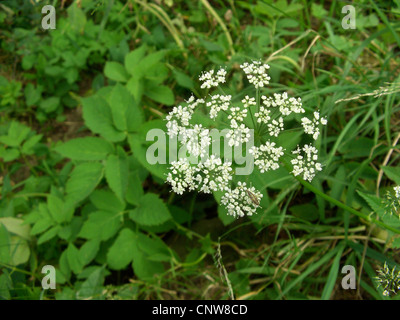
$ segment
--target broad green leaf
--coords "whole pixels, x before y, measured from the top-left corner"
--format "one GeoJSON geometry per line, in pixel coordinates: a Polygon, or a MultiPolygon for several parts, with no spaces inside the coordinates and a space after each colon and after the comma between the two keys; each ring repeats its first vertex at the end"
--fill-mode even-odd
{"type": "Polygon", "coordinates": [[[13,161],[18,158],[19,158],[20,154],[19,150],[14,148],[7,148],[7,149],[0,145],[0,158],[3,158],[4,162],[9,162],[13,161]]]}
{"type": "Polygon", "coordinates": [[[79,252],[79,260],[82,264],[82,266],[85,266],[91,262],[96,256],[99,250],[100,244],[99,240],[94,239],[86,242],[80,247],[79,252]]]}
{"type": "Polygon", "coordinates": [[[173,93],[171,89],[165,86],[161,85],[149,85],[151,86],[146,86],[145,89],[144,94],[151,99],[162,104],[167,105],[169,106],[174,104],[175,100],[174,94],[173,93]]]}
{"type": "Polygon", "coordinates": [[[113,192],[106,190],[96,190],[90,195],[90,200],[96,208],[102,211],[107,211],[115,213],[118,213],[123,211],[125,207],[125,203],[118,199],[118,197],[113,192]]]}
{"type": "Polygon", "coordinates": [[[110,248],[107,254],[107,262],[111,269],[118,270],[124,269],[132,260],[134,256],[134,251],[137,246],[137,237],[135,233],[127,228],[123,228],[125,229],[121,230],[117,238],[113,244],[110,248]]]}
{"type": "Polygon", "coordinates": [[[137,171],[129,173],[128,183],[126,195],[125,197],[127,202],[134,205],[138,205],[140,198],[142,197],[144,193],[142,183],[139,177],[139,175],[137,171]]]}
{"type": "Polygon", "coordinates": [[[19,236],[20,237],[29,240],[31,239],[30,234],[31,229],[29,225],[25,224],[24,225],[24,220],[12,217],[2,217],[4,218],[0,218],[0,225],[4,225],[9,232],[19,236]]]}
{"type": "Polygon", "coordinates": [[[122,64],[118,63],[119,62],[108,61],[105,65],[104,74],[110,79],[119,82],[125,82],[129,80],[129,75],[122,64]]]}
{"type": "Polygon", "coordinates": [[[136,75],[140,72],[139,69],[140,62],[144,56],[146,51],[147,47],[146,45],[142,45],[142,46],[137,49],[136,49],[125,56],[125,67],[128,72],[132,75],[136,75]]]}
{"type": "Polygon", "coordinates": [[[138,106],[135,101],[133,97],[126,88],[119,84],[117,84],[113,89],[109,101],[111,110],[114,124],[119,130],[124,131],[137,131],[137,128],[141,125],[144,120],[143,112],[138,106]]]}
{"type": "Polygon", "coordinates": [[[74,209],[71,202],[65,202],[59,198],[53,195],[48,195],[47,199],[47,203],[49,211],[55,221],[59,223],[68,222],[71,220],[74,212],[74,209]]]}
{"type": "Polygon", "coordinates": [[[40,105],[39,103],[39,108],[45,112],[46,113],[50,113],[56,111],[60,104],[60,98],[58,97],[52,97],[45,99],[41,100],[40,105]]]}
{"type": "Polygon", "coordinates": [[[182,72],[179,71],[175,69],[174,68],[173,73],[174,77],[177,82],[180,86],[188,89],[193,90],[194,86],[194,83],[192,79],[188,76],[182,72]]]}
{"type": "Polygon", "coordinates": [[[9,263],[10,265],[17,266],[26,263],[29,259],[30,253],[30,249],[27,240],[17,236],[11,236],[10,239],[10,247],[11,259],[9,263]]]}
{"type": "Polygon", "coordinates": [[[67,255],[68,263],[71,269],[75,274],[79,274],[82,271],[83,265],[80,260],[79,253],[79,251],[71,242],[68,246],[67,251],[67,255]]]}
{"type": "Polygon", "coordinates": [[[129,212],[129,217],[133,220],[139,224],[146,226],[158,225],[172,218],[167,207],[161,199],[155,194],[151,193],[147,193],[140,199],[137,208],[129,212]]]}
{"type": "Polygon", "coordinates": [[[396,167],[382,166],[382,168],[384,172],[387,176],[387,177],[393,181],[398,185],[400,185],[400,167],[396,167]]]}
{"type": "Polygon", "coordinates": [[[105,166],[105,175],[107,182],[109,186],[119,198],[122,202],[127,189],[128,181],[128,173],[129,175],[128,167],[128,162],[127,157],[122,148],[118,155],[113,154],[108,156],[105,166]]]}
{"type": "Polygon", "coordinates": [[[91,212],[87,221],[83,225],[81,230],[79,236],[86,239],[93,239],[106,240],[112,237],[118,230],[121,224],[121,217],[119,213],[116,213],[104,211],[98,211],[94,212],[91,212]]]}
{"type": "Polygon", "coordinates": [[[9,264],[10,260],[11,260],[10,245],[11,240],[8,232],[4,225],[0,224],[0,263],[9,264]]]}
{"type": "Polygon", "coordinates": [[[138,78],[138,76],[132,76],[129,80],[126,85],[127,90],[131,93],[135,100],[135,101],[139,102],[141,101],[144,89],[144,85],[142,79],[138,78]]]}
{"type": "Polygon", "coordinates": [[[0,142],[3,143],[8,146],[13,147],[17,147],[21,145],[24,139],[26,139],[30,132],[30,128],[16,121],[12,121],[9,128],[7,136],[0,136],[0,142]]]}
{"type": "Polygon", "coordinates": [[[35,147],[42,138],[44,136],[41,134],[37,135],[35,135],[26,140],[23,144],[22,149],[22,153],[28,155],[32,155],[34,152],[33,148],[35,147]]]}
{"type": "Polygon", "coordinates": [[[41,235],[38,239],[37,244],[39,245],[45,242],[50,240],[56,236],[61,229],[61,227],[60,225],[56,225],[41,235]]]}
{"type": "Polygon", "coordinates": [[[101,299],[102,297],[103,285],[105,277],[105,271],[104,266],[102,267],[96,268],[90,275],[85,282],[83,282],[78,292],[77,293],[77,298],[80,299],[88,299],[92,300],[101,299]]]}
{"type": "Polygon", "coordinates": [[[84,199],[91,194],[101,180],[103,176],[104,169],[102,164],[98,162],[85,162],[87,163],[82,163],[76,166],[72,172],[66,184],[66,200],[75,202],[76,203],[84,199]]]}
{"type": "Polygon", "coordinates": [[[113,120],[111,110],[106,100],[99,96],[95,95],[87,98],[82,99],[83,112],[83,116],[85,123],[89,128],[92,132],[97,133],[101,135],[107,140],[112,142],[116,142],[121,141],[125,139],[125,134],[115,128],[113,124],[113,120]]]}
{"type": "Polygon", "coordinates": [[[75,138],[55,147],[55,150],[65,157],[75,160],[102,160],[106,159],[107,155],[114,151],[113,145],[110,143],[100,138],[94,137],[86,137],[82,138],[75,138]]]}

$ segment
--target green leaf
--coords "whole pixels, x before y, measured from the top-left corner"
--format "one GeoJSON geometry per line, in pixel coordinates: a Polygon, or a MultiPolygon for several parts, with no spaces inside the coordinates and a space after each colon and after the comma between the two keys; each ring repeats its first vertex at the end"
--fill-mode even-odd
{"type": "Polygon", "coordinates": [[[116,142],[121,141],[125,139],[125,134],[119,131],[115,128],[113,124],[113,120],[111,110],[106,100],[99,96],[95,95],[87,98],[82,99],[83,112],[83,116],[85,123],[92,132],[99,134],[107,140],[112,142],[116,142]]]}
{"type": "Polygon", "coordinates": [[[37,135],[35,135],[31,137],[27,140],[24,143],[22,147],[22,153],[28,155],[32,155],[34,152],[34,148],[39,142],[42,139],[43,135],[41,134],[37,135]]]}
{"type": "Polygon", "coordinates": [[[9,127],[7,136],[0,136],[0,142],[1,142],[8,146],[12,147],[16,147],[20,146],[24,139],[26,139],[30,132],[30,128],[16,121],[12,121],[9,127]]]}
{"type": "Polygon", "coordinates": [[[50,240],[56,236],[60,230],[61,228],[62,227],[58,225],[53,227],[41,235],[38,240],[37,243],[39,245],[50,240]]]}
{"type": "Polygon", "coordinates": [[[68,263],[72,271],[76,274],[82,273],[81,272],[83,268],[83,265],[80,260],[79,255],[79,250],[71,243],[70,242],[66,251],[67,251],[67,255],[68,263]]]}
{"type": "Polygon", "coordinates": [[[50,113],[56,111],[60,104],[60,98],[58,97],[49,97],[51,98],[44,99],[40,101],[39,108],[41,109],[46,113],[50,113]]]}
{"type": "Polygon", "coordinates": [[[123,65],[117,62],[112,62],[108,61],[105,65],[104,74],[110,79],[119,82],[125,82],[129,80],[129,75],[125,69],[123,65]]]}
{"type": "Polygon", "coordinates": [[[10,236],[7,230],[4,225],[1,224],[0,227],[0,263],[8,264],[9,263],[11,259],[10,246],[10,236]]]}
{"type": "Polygon", "coordinates": [[[80,288],[77,293],[77,297],[80,299],[89,299],[94,300],[102,298],[103,286],[104,281],[105,277],[105,271],[104,267],[99,267],[101,268],[96,268],[96,270],[92,272],[85,282],[83,282],[80,288]]]}
{"type": "Polygon", "coordinates": [[[167,207],[161,199],[159,199],[157,195],[152,193],[146,193],[140,200],[137,208],[129,212],[129,217],[133,220],[139,224],[146,226],[158,225],[172,218],[167,207]]]}
{"type": "Polygon", "coordinates": [[[123,228],[125,229],[121,230],[117,238],[113,244],[110,248],[107,254],[107,261],[111,269],[118,270],[124,269],[132,260],[134,256],[134,251],[137,245],[137,237],[135,233],[127,228],[123,228]]]}
{"type": "Polygon", "coordinates": [[[11,265],[15,266],[26,263],[29,259],[30,253],[30,249],[27,241],[17,236],[11,236],[10,239],[10,247],[11,259],[9,263],[11,265]]]}
{"type": "Polygon", "coordinates": [[[146,45],[142,45],[142,46],[137,49],[136,49],[125,56],[125,67],[128,72],[132,75],[136,75],[140,72],[138,67],[140,64],[140,60],[144,57],[147,47],[146,45]]]}
{"type": "Polygon", "coordinates": [[[137,131],[137,129],[144,120],[144,116],[142,111],[137,105],[133,97],[126,88],[119,84],[117,84],[113,89],[111,93],[110,100],[110,106],[114,123],[117,128],[122,131],[137,131]]]}
{"type": "Polygon", "coordinates": [[[31,229],[29,225],[25,224],[24,225],[24,220],[12,217],[2,217],[4,218],[0,218],[0,225],[4,225],[9,232],[19,236],[20,237],[24,239],[29,240],[31,239],[30,235],[31,229]]]}
{"type": "Polygon", "coordinates": [[[53,195],[49,195],[47,198],[47,203],[49,211],[55,221],[59,223],[65,222],[69,222],[72,218],[74,211],[74,209],[71,203],[69,201],[68,203],[53,195]]]}
{"type": "Polygon", "coordinates": [[[398,185],[400,185],[400,167],[395,167],[383,166],[381,167],[387,176],[387,177],[393,181],[398,185]]]}
{"type": "Polygon", "coordinates": [[[173,73],[174,77],[177,82],[180,86],[188,89],[193,90],[194,86],[194,82],[193,81],[190,77],[183,73],[175,69],[174,68],[173,73]]]}
{"type": "Polygon", "coordinates": [[[79,260],[82,264],[82,266],[85,266],[91,262],[96,256],[99,250],[100,244],[100,242],[96,239],[95,239],[87,241],[84,245],[83,244],[79,250],[79,260]]]}
{"type": "Polygon", "coordinates": [[[165,86],[161,85],[149,85],[151,86],[146,86],[145,89],[144,94],[151,99],[162,104],[167,105],[173,105],[175,101],[175,98],[173,93],[171,89],[165,86]]]}
{"type": "Polygon", "coordinates": [[[137,171],[129,173],[128,185],[126,195],[125,197],[127,202],[134,205],[138,205],[140,200],[144,193],[141,180],[140,181],[139,175],[137,171]]]}
{"type": "Polygon", "coordinates": [[[122,202],[127,189],[128,181],[128,173],[129,175],[127,157],[122,148],[118,155],[109,155],[105,167],[105,175],[107,182],[109,186],[119,198],[122,202]]]}
{"type": "Polygon", "coordinates": [[[78,138],[70,140],[62,144],[55,147],[55,151],[56,151],[65,157],[75,160],[105,160],[108,154],[113,153],[114,149],[112,144],[100,138],[94,137],[85,137],[83,138],[78,138]]]}
{"type": "Polygon", "coordinates": [[[13,161],[18,158],[19,158],[20,154],[19,150],[14,148],[7,148],[7,149],[2,146],[0,146],[0,158],[3,158],[4,162],[9,162],[13,161]]]}
{"type": "Polygon", "coordinates": [[[115,194],[115,193],[105,190],[95,190],[90,197],[90,200],[96,208],[102,211],[108,211],[114,213],[119,213],[123,211],[125,207],[125,203],[120,200],[115,194]]]}
{"type": "Polygon", "coordinates": [[[79,236],[86,239],[93,239],[106,240],[112,237],[118,230],[121,224],[120,215],[119,213],[116,213],[104,211],[98,211],[94,212],[91,212],[87,221],[83,225],[81,230],[79,236]]]}
{"type": "Polygon", "coordinates": [[[381,199],[373,195],[367,194],[357,190],[357,192],[368,204],[373,210],[374,211],[381,217],[385,214],[385,210],[382,203],[381,199]]]}
{"type": "Polygon", "coordinates": [[[66,184],[66,200],[75,202],[76,203],[86,198],[94,190],[101,180],[103,176],[104,169],[102,164],[97,162],[88,162],[77,165],[71,173],[69,178],[66,184]]]}

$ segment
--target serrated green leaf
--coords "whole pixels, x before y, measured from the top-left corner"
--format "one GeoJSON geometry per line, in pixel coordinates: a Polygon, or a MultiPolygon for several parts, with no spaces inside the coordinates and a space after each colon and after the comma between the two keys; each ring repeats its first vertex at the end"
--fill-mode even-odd
{"type": "Polygon", "coordinates": [[[131,219],[139,224],[146,226],[158,225],[172,218],[167,207],[161,199],[155,194],[151,193],[146,193],[140,200],[138,205],[136,209],[130,211],[129,216],[131,219]]]}
{"type": "Polygon", "coordinates": [[[102,211],[108,211],[114,213],[118,213],[123,211],[125,207],[125,203],[120,200],[113,192],[105,190],[97,190],[92,193],[90,197],[90,201],[93,203],[96,208],[102,211]]]}
{"type": "Polygon", "coordinates": [[[129,80],[129,75],[123,65],[117,62],[109,61],[105,64],[104,72],[105,76],[112,80],[119,82],[125,82],[129,80]]]}
{"type": "Polygon", "coordinates": [[[80,247],[79,252],[79,260],[82,264],[82,266],[85,266],[91,262],[96,256],[99,250],[100,245],[100,241],[96,239],[94,239],[86,242],[80,247]]]}
{"type": "Polygon", "coordinates": [[[82,163],[76,166],[71,173],[69,178],[66,184],[66,200],[75,202],[75,203],[80,201],[86,198],[96,187],[101,180],[103,176],[104,168],[102,164],[97,162],[91,162],[89,163],[82,163]]]}
{"type": "MultiPolygon", "coordinates": [[[[128,72],[132,75],[138,75],[140,68],[138,67],[140,64],[139,62],[141,61],[145,54],[147,47],[146,45],[142,45],[142,46],[137,49],[136,49],[125,56],[125,67],[128,72]]],[[[141,73],[139,77],[140,78],[141,77],[141,73]]]]}
{"type": "Polygon", "coordinates": [[[70,140],[62,144],[55,147],[55,150],[65,157],[75,160],[102,160],[106,159],[107,155],[114,151],[113,145],[110,143],[100,138],[94,137],[86,137],[82,138],[78,138],[70,140]]]}
{"type": "Polygon", "coordinates": [[[107,141],[116,142],[124,140],[126,136],[123,132],[119,131],[115,128],[113,124],[113,120],[111,110],[106,100],[99,96],[96,95],[94,96],[82,99],[83,112],[83,116],[85,123],[89,128],[92,132],[97,133],[104,137],[107,141]]]}
{"type": "Polygon", "coordinates": [[[70,243],[66,251],[67,251],[67,257],[69,266],[74,273],[77,274],[81,273],[83,266],[82,262],[80,261],[79,254],[79,250],[73,245],[75,244],[70,243]]]}
{"type": "Polygon", "coordinates": [[[175,98],[173,93],[171,89],[165,86],[161,85],[149,85],[151,86],[146,86],[145,89],[144,94],[151,99],[162,104],[167,105],[173,105],[175,101],[175,98]]]}
{"type": "Polygon", "coordinates": [[[80,237],[87,239],[93,239],[106,240],[112,237],[118,230],[121,224],[120,214],[106,211],[98,211],[94,212],[91,212],[87,221],[85,221],[79,234],[80,237]]]}
{"type": "Polygon", "coordinates": [[[387,176],[390,179],[395,182],[396,182],[397,185],[400,185],[400,167],[395,167],[383,166],[380,168],[382,168],[384,172],[387,176]]]}
{"type": "Polygon", "coordinates": [[[107,261],[111,269],[118,270],[124,269],[132,260],[134,256],[134,251],[137,245],[137,237],[135,233],[131,230],[125,227],[119,234],[117,238],[113,244],[110,248],[107,254],[107,261]]]}
{"type": "Polygon", "coordinates": [[[126,191],[128,183],[128,173],[129,175],[128,167],[128,163],[126,155],[122,151],[122,154],[116,155],[113,154],[108,156],[107,161],[105,165],[105,175],[107,182],[109,186],[119,198],[119,199],[123,201],[126,191]]]}

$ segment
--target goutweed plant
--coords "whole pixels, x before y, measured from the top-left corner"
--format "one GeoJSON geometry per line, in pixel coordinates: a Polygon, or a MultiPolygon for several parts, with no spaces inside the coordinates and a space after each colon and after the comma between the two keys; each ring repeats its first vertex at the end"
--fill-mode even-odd
{"type": "Polygon", "coordinates": [[[320,126],[328,124],[326,118],[322,117],[319,111],[314,111],[311,116],[306,117],[301,98],[290,97],[287,92],[274,94],[269,97],[267,86],[271,79],[267,72],[270,66],[259,61],[244,62],[240,67],[245,74],[249,83],[254,86],[253,95],[241,94],[230,95],[225,93],[228,74],[224,68],[204,72],[200,75],[201,89],[207,89],[205,96],[197,99],[192,95],[186,102],[173,108],[167,117],[167,130],[170,138],[178,138],[181,150],[177,161],[172,161],[167,176],[167,181],[175,193],[182,194],[186,191],[195,191],[204,193],[223,192],[221,202],[226,208],[229,215],[240,217],[253,215],[260,206],[262,192],[244,181],[235,181],[234,176],[238,165],[224,152],[223,156],[211,146],[217,141],[212,138],[212,130],[219,129],[224,139],[224,145],[241,150],[247,149],[246,155],[261,173],[278,169],[283,165],[290,168],[292,174],[311,182],[322,166],[318,159],[318,149],[312,144],[320,135],[320,126]],[[281,135],[286,129],[310,136],[302,140],[304,144],[295,146],[291,151],[281,145],[281,135]],[[210,127],[206,127],[196,121],[202,112],[208,114],[210,127]]]}

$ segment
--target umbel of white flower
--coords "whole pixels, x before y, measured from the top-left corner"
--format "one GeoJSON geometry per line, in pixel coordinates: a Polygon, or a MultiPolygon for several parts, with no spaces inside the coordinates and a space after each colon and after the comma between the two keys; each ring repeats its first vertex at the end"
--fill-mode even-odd
{"type": "MultiPolygon", "coordinates": [[[[228,214],[238,217],[249,216],[253,215],[260,206],[260,202],[263,196],[261,192],[243,182],[238,182],[235,187],[232,181],[234,172],[231,162],[225,160],[214,154],[209,155],[211,142],[210,129],[193,121],[194,111],[200,106],[208,111],[211,120],[224,120],[217,123],[226,123],[226,132],[225,137],[230,147],[238,146],[249,141],[251,137],[251,129],[258,129],[263,136],[263,141],[249,150],[254,159],[254,163],[258,170],[262,173],[278,169],[281,163],[281,157],[285,156],[285,150],[274,141],[285,129],[285,120],[293,114],[304,114],[305,112],[300,98],[289,97],[287,92],[280,94],[276,93],[271,96],[259,94],[264,87],[269,84],[270,78],[267,72],[270,67],[258,60],[250,63],[246,62],[240,66],[250,84],[255,88],[256,92],[253,96],[248,94],[241,98],[238,102],[232,101],[232,96],[225,94],[221,85],[226,83],[227,72],[223,67],[216,71],[212,70],[202,73],[199,78],[202,89],[207,89],[208,96],[196,99],[193,95],[184,104],[174,107],[166,118],[167,133],[172,138],[178,136],[181,144],[190,156],[202,158],[199,164],[191,164],[188,158],[182,158],[172,163],[166,179],[175,193],[182,194],[186,191],[194,191],[206,193],[224,192],[220,203],[226,207],[228,214]],[[253,124],[253,128],[249,127],[250,119],[253,124]],[[219,91],[214,93],[208,89],[219,91]]],[[[318,171],[322,171],[322,166],[318,161],[318,150],[309,143],[292,151],[291,163],[293,167],[292,174],[296,176],[300,175],[304,180],[312,181],[318,171]]],[[[327,120],[320,116],[319,112],[315,111],[312,118],[301,117],[301,125],[305,133],[317,140],[320,134],[320,125],[327,125],[327,120]]]]}

